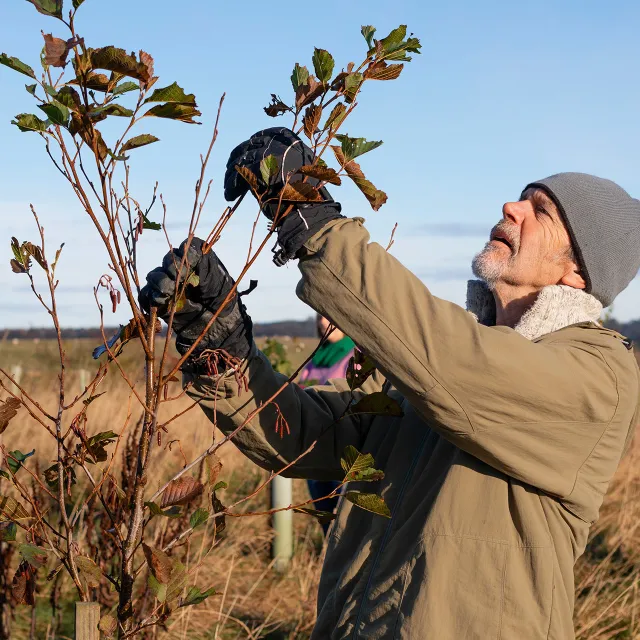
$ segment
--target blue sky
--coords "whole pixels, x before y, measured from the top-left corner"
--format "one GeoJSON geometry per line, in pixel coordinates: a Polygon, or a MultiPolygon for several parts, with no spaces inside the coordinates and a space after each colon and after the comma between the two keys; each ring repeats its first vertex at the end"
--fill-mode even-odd
{"type": "MultiPolygon", "coordinates": [[[[314,45],[330,50],[339,66],[362,57],[366,48],[359,31],[362,24],[374,24],[382,36],[402,22],[421,39],[424,53],[409,64],[397,82],[368,83],[346,131],[351,135],[384,140],[384,145],[361,159],[365,174],[389,195],[389,202],[375,213],[351,184],[331,190],[346,215],[365,217],[373,239],[386,244],[394,223],[399,223],[393,253],[428,285],[435,294],[463,304],[471,257],[483,246],[490,228],[499,218],[503,202],[517,198],[525,183],[559,171],[585,171],[615,180],[637,198],[640,194],[640,38],[640,3],[622,0],[454,1],[435,3],[414,0],[302,3],[287,5],[253,1],[168,3],[145,0],[86,0],[78,15],[77,28],[91,46],[117,45],[129,50],[144,49],[154,56],[160,87],[175,81],[194,94],[203,113],[201,127],[161,120],[146,123],[137,130],[156,134],[163,142],[136,151],[132,161],[133,191],[145,202],[157,179],[168,207],[169,231],[177,245],[188,222],[200,155],[208,144],[220,95],[227,93],[209,172],[214,181],[202,228],[205,232],[223,211],[222,177],[229,150],[256,130],[287,119],[271,120],[262,111],[273,92],[290,99],[289,75],[295,61],[309,65],[314,45]]],[[[46,326],[48,319],[31,295],[25,277],[10,273],[9,238],[35,239],[35,230],[28,206],[33,202],[45,227],[49,248],[66,241],[60,268],[59,305],[64,326],[96,325],[99,320],[91,289],[101,274],[108,271],[106,256],[76,200],[50,164],[38,136],[21,133],[8,123],[16,113],[36,111],[31,96],[23,89],[27,78],[0,66],[0,212],[4,240],[0,241],[0,326],[46,326]]],[[[246,302],[255,321],[308,317],[310,312],[293,293],[299,275],[294,264],[277,269],[266,252],[250,274],[260,285],[246,302]]],[[[4,0],[0,25],[0,50],[37,67],[42,40],[40,30],[66,36],[59,22],[41,15],[25,0],[4,0]]],[[[217,249],[233,274],[241,269],[255,212],[254,203],[244,203],[217,249]]],[[[615,302],[614,313],[621,320],[640,317],[640,282],[638,277],[615,302]]],[[[166,249],[161,233],[145,232],[141,258],[142,272],[158,263],[166,249]]],[[[128,321],[125,309],[105,318],[109,324],[128,321]]]]}

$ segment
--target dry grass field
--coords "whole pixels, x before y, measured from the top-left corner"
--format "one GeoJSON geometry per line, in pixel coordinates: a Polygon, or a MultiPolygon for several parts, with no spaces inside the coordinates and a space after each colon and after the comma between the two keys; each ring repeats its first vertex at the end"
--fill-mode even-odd
{"type": "MultiPolygon", "coordinates": [[[[154,638],[225,640],[251,638],[293,640],[308,638],[314,621],[316,589],[322,561],[322,534],[314,520],[294,513],[295,555],[288,571],[280,575],[273,570],[270,555],[272,533],[268,516],[230,518],[225,532],[209,555],[204,552],[206,535],[193,536],[189,543],[201,561],[196,580],[202,588],[213,587],[220,593],[198,606],[181,609],[165,631],[158,631],[154,638]]],[[[577,600],[575,622],[579,640],[607,640],[640,637],[640,444],[635,444],[625,458],[611,487],[586,553],[576,567],[577,600]]],[[[183,464],[183,455],[190,460],[209,445],[213,435],[211,425],[197,408],[172,423],[154,463],[150,491],[159,486],[183,464]]],[[[55,344],[43,341],[38,343],[0,343],[0,362],[3,369],[22,368],[22,384],[50,408],[55,404],[55,344]]],[[[115,371],[110,373],[102,391],[112,390],[90,408],[90,433],[109,430],[121,431],[127,409],[127,391],[115,371]]],[[[53,454],[52,439],[22,411],[0,439],[9,449],[36,450],[34,457],[41,469],[49,466],[53,454]]],[[[224,494],[227,504],[251,492],[267,475],[250,463],[230,444],[219,451],[224,467],[220,477],[230,485],[224,494]]],[[[32,623],[36,638],[47,638],[51,619],[48,584],[42,579],[33,621],[28,606],[17,607],[12,637],[29,639],[32,623]]],[[[81,340],[68,342],[70,389],[80,389],[80,369],[92,370],[91,350],[94,345],[81,340]]],[[[64,581],[62,600],[67,602],[56,638],[73,638],[71,617],[73,593],[70,584],[64,581]]],[[[315,341],[285,342],[294,366],[310,351],[315,341]]],[[[135,379],[142,380],[141,361],[133,348],[122,358],[125,367],[135,379]]],[[[248,511],[264,510],[268,505],[268,493],[264,491],[238,509],[248,511]]],[[[295,480],[294,497],[306,496],[306,483],[295,480]]]]}

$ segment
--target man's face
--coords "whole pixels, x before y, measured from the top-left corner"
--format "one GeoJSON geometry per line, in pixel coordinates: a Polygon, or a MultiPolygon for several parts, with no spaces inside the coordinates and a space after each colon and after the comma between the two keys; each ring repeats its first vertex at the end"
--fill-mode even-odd
{"type": "Polygon", "coordinates": [[[502,284],[538,290],[548,285],[561,283],[566,275],[574,272],[577,267],[571,257],[570,236],[554,203],[543,190],[531,188],[525,191],[520,201],[506,203],[503,207],[503,220],[492,229],[490,240],[473,261],[473,273],[493,287],[502,284]]]}

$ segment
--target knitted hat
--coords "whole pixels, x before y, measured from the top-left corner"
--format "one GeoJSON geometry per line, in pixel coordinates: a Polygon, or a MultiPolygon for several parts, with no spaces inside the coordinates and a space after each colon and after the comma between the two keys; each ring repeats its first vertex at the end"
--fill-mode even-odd
{"type": "Polygon", "coordinates": [[[543,189],[554,201],[565,222],[586,283],[586,291],[594,296],[605,306],[609,306],[620,292],[625,289],[640,269],[640,201],[631,197],[626,191],[612,181],[581,173],[570,172],[557,174],[529,184],[526,188],[535,187],[543,189]]]}

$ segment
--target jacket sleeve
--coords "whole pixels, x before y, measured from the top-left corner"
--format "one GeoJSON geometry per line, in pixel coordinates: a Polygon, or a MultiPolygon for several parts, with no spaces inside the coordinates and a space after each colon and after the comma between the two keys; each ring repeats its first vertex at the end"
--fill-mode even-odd
{"type": "MultiPolygon", "coordinates": [[[[233,442],[254,462],[266,469],[278,471],[310,449],[307,453],[282,474],[288,477],[311,478],[321,480],[341,480],[344,476],[340,462],[345,447],[350,444],[361,450],[372,419],[371,415],[347,415],[347,409],[351,400],[351,392],[345,379],[335,379],[322,386],[314,386],[303,389],[294,383],[287,384],[287,377],[274,371],[268,359],[254,345],[242,372],[247,382],[248,391],[241,389],[234,375],[224,375],[216,377],[184,375],[184,383],[192,383],[187,393],[199,402],[207,417],[225,434],[230,434],[239,427],[248,422],[233,438],[233,442]],[[277,393],[275,399],[247,422],[248,417],[277,393]]],[[[355,402],[364,395],[382,389],[382,380],[378,376],[369,378],[361,388],[353,392],[355,402]]]]}
{"type": "MultiPolygon", "coordinates": [[[[455,304],[434,297],[423,283],[377,243],[371,243],[360,218],[332,222],[306,244],[306,254],[299,262],[302,277],[296,293],[305,302],[332,321],[370,355],[390,382],[400,391],[428,425],[457,446],[508,475],[561,497],[570,495],[578,473],[611,421],[617,416],[619,397],[616,376],[598,347],[587,344],[533,343],[510,328],[480,326],[473,316],[455,304]]],[[[614,439],[605,455],[619,458],[622,443],[614,439]]]]}

